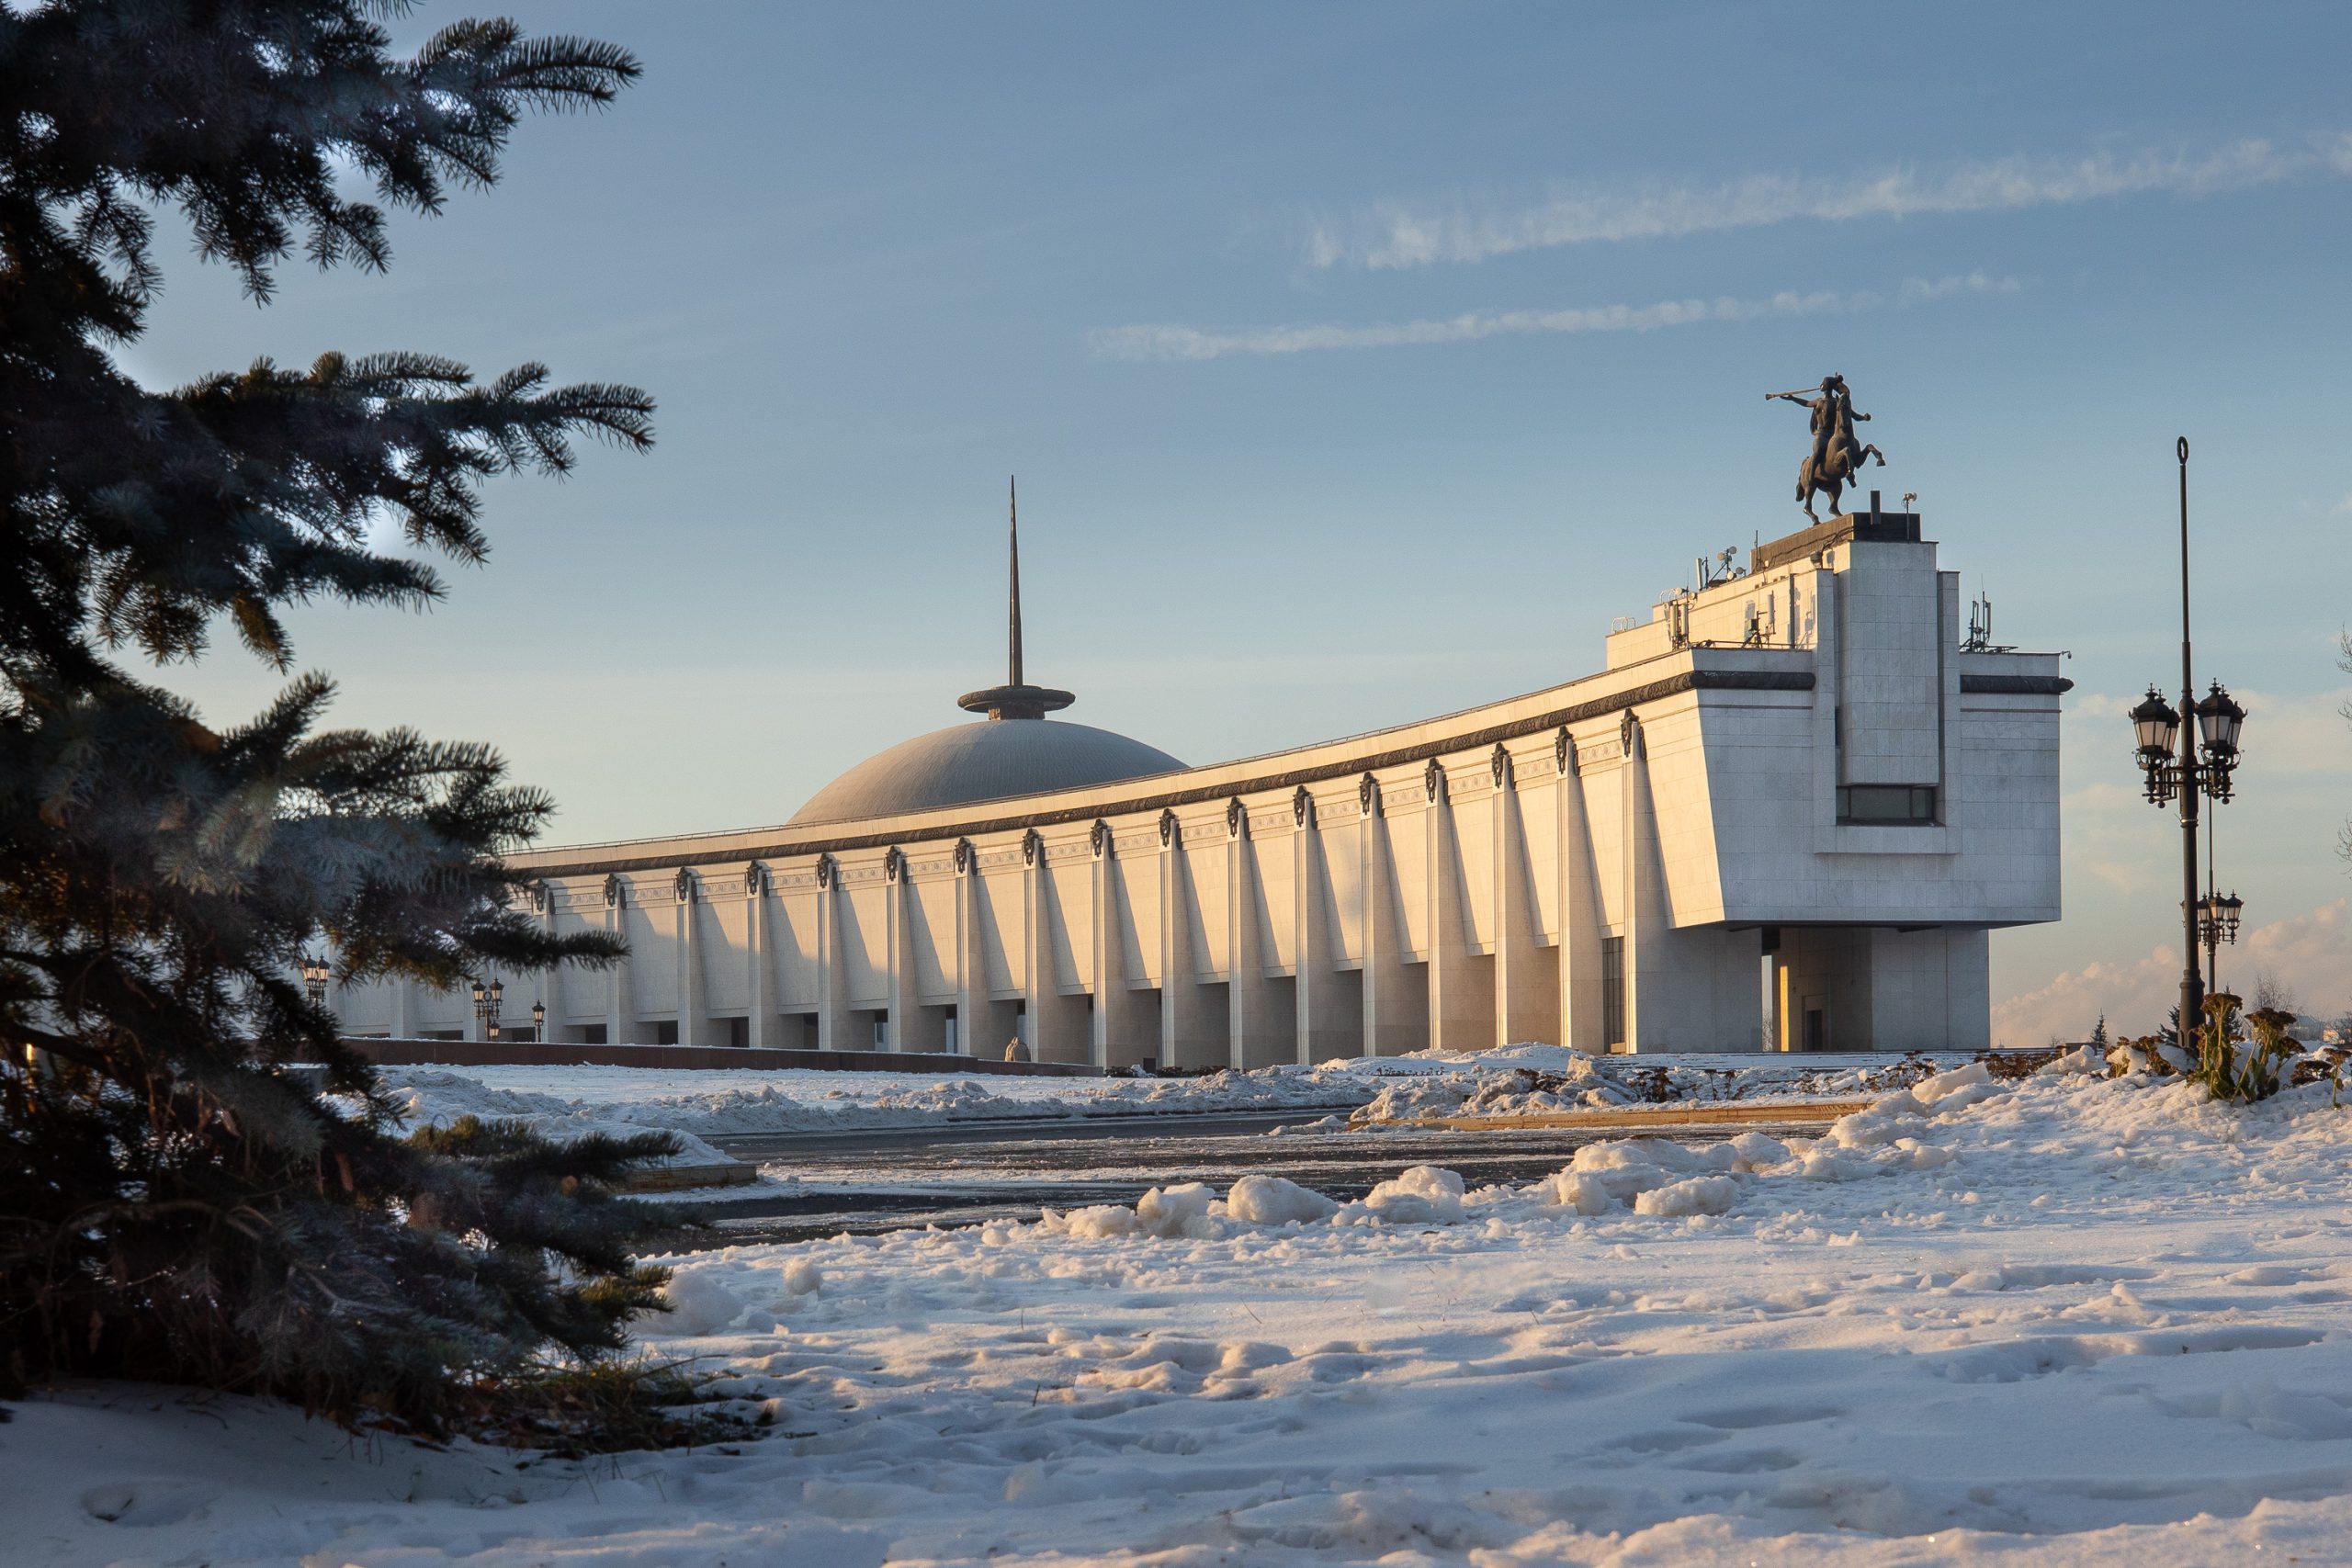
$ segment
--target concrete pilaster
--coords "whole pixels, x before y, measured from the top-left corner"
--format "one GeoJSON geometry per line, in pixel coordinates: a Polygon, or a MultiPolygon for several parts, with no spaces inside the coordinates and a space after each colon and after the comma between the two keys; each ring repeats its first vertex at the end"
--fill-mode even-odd
{"type": "Polygon", "coordinates": [[[1060,971],[1056,959],[1057,917],[1045,843],[1034,840],[1023,880],[1025,971],[1022,985],[1027,1017],[1025,1039],[1038,1061],[1083,1062],[1089,1059],[1091,1045],[1084,998],[1062,994],[1060,971]]]}
{"type": "Polygon", "coordinates": [[[1301,1065],[1360,1054],[1363,1046],[1360,976],[1344,976],[1338,966],[1339,933],[1332,929],[1328,844],[1320,825],[1320,807],[1310,798],[1292,837],[1293,872],[1295,889],[1294,950],[1295,956],[1295,1060],[1301,1065]]]}
{"type": "Polygon", "coordinates": [[[871,1039],[854,1039],[841,942],[840,924],[846,896],[840,886],[841,867],[829,858],[820,863],[814,939],[819,996],[818,1019],[818,1049],[871,1049],[871,1039]]]}
{"type": "Polygon", "coordinates": [[[1200,980],[1200,960],[1192,939],[1193,893],[1182,824],[1176,824],[1163,841],[1160,923],[1162,945],[1161,1063],[1187,1067],[1226,1066],[1224,1020],[1208,1017],[1209,996],[1200,980]]]}
{"type": "Polygon", "coordinates": [[[1135,983],[1144,977],[1127,975],[1124,929],[1119,911],[1125,908],[1127,895],[1122,868],[1106,832],[1093,863],[1092,966],[1095,985],[1090,1057],[1100,1069],[1121,1070],[1159,1054],[1158,1031],[1147,991],[1135,983]]]}
{"type": "Polygon", "coordinates": [[[1013,1032],[1015,1010],[1012,1004],[993,1000],[981,928],[981,880],[976,851],[959,850],[956,860],[957,880],[956,949],[958,1052],[969,1055],[999,1058],[1013,1032]]]}
{"type": "Polygon", "coordinates": [[[1495,1041],[1493,968],[1469,951],[1470,923],[1464,904],[1466,892],[1449,789],[1441,773],[1439,786],[1424,815],[1428,874],[1427,886],[1430,944],[1428,1015],[1429,1044],[1441,1049],[1466,1051],[1488,1048],[1495,1041]]]}
{"type": "Polygon", "coordinates": [[[1496,929],[1494,963],[1495,981],[1496,1044],[1528,1041],[1557,1042],[1561,1038],[1556,955],[1541,943],[1516,772],[1507,768],[1502,787],[1495,797],[1491,874],[1496,929]]]}
{"type": "MultiPolygon", "coordinates": [[[[1363,1055],[1370,1056],[1405,1055],[1426,1044],[1428,1022],[1425,983],[1414,975],[1407,958],[1388,818],[1375,811],[1362,837],[1364,952],[1363,976],[1363,1055]]],[[[1422,830],[1417,822],[1410,830],[1422,830]]]]}
{"type": "Polygon", "coordinates": [[[700,882],[690,871],[681,874],[675,899],[675,952],[677,955],[677,1043],[684,1046],[709,1044],[701,949],[700,882]]]}
{"type": "Polygon", "coordinates": [[[902,854],[896,857],[896,873],[886,873],[886,994],[888,1044],[892,1051],[935,1050],[936,1043],[922,1038],[916,968],[910,926],[914,894],[911,885],[911,871],[902,854]]]}
{"type": "Polygon", "coordinates": [[[1295,1010],[1279,1009],[1265,970],[1266,956],[1261,929],[1261,890],[1256,852],[1245,812],[1238,830],[1228,827],[1227,846],[1226,968],[1227,972],[1227,1045],[1229,1065],[1237,1068],[1268,1066],[1295,1058],[1295,1010]]]}
{"type": "Polygon", "coordinates": [[[745,991],[749,999],[747,1042],[752,1048],[763,1048],[775,1043],[777,1012],[773,930],[765,867],[754,865],[745,875],[747,987],[745,991]]]}
{"type": "Polygon", "coordinates": [[[1596,1054],[1606,1053],[1609,1043],[1602,1038],[1601,945],[1604,935],[1599,873],[1580,761],[1572,745],[1567,760],[1567,771],[1560,777],[1555,799],[1555,864],[1560,930],[1557,949],[1561,1043],[1596,1054]]]}
{"type": "MultiPolygon", "coordinates": [[[[606,972],[605,998],[605,1037],[608,1043],[634,1043],[635,1032],[630,1013],[633,999],[629,976],[634,954],[625,953],[606,972]]],[[[625,908],[628,896],[627,886],[616,879],[608,880],[604,914],[605,930],[609,933],[626,942],[625,908]]]]}

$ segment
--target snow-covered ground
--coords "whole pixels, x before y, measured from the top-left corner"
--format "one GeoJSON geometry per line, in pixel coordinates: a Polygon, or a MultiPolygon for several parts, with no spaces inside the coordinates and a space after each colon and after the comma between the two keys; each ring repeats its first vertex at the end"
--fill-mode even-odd
{"type": "Polygon", "coordinates": [[[1375,1117],[1555,1111],[1663,1097],[1697,1100],[1855,1094],[1902,1072],[1903,1058],[1881,1056],[1799,1057],[1757,1055],[1599,1058],[1551,1045],[1523,1044],[1478,1053],[1439,1052],[1185,1077],[1066,1077],[778,1070],[510,1066],[387,1068],[383,1076],[418,1121],[446,1122],[464,1114],[528,1118],[548,1125],[626,1123],[701,1135],[877,1130],[971,1121],[1208,1112],[1362,1111],[1375,1117]]]}
{"type": "Polygon", "coordinates": [[[1461,1192],[1447,1173],[1419,1168],[1344,1209],[1262,1179],[1015,1224],[742,1249],[681,1258],[673,1315],[647,1326],[650,1348],[732,1369],[728,1392],[773,1411],[777,1435],[729,1450],[571,1463],[359,1438],[239,1402],[111,1389],[32,1402],[0,1429],[0,1561],[50,1563],[562,1564],[1019,1564],[1033,1568],[1251,1565],[1927,1563],[1965,1559],[2124,1565],[2352,1562],[2352,1117],[2314,1087],[2244,1111],[2205,1103],[2193,1086],[2049,1074],[2004,1088],[1970,1067],[1892,1097],[1810,1141],[1744,1136],[1700,1150],[1636,1140],[1593,1145],[1542,1183],[1461,1192]]]}

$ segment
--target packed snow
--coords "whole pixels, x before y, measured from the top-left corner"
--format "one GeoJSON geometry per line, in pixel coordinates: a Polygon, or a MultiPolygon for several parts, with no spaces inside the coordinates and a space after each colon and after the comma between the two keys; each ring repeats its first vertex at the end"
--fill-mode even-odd
{"type": "Polygon", "coordinates": [[[29,1562],[418,1564],[1151,1565],[1899,1564],[1991,1555],[2025,1564],[2352,1563],[2352,1140],[2324,1084],[2233,1110],[2186,1083],[2053,1070],[2006,1084],[1971,1065],[1932,1076],[1807,1137],[1596,1143],[1542,1182],[1468,1189],[1453,1171],[1416,1166],[1347,1205],[1269,1177],[1157,1190],[1138,1202],[974,1226],[681,1257],[669,1316],[643,1325],[650,1352],[702,1359],[737,1410],[771,1420],[771,1437],[703,1450],[571,1462],[362,1437],[236,1400],[118,1388],[71,1389],[25,1404],[0,1430],[0,1556],[29,1562]]]}

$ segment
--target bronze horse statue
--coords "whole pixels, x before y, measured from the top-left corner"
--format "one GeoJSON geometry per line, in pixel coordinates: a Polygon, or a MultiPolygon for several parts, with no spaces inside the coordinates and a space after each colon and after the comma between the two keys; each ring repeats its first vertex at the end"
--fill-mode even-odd
{"type": "Polygon", "coordinates": [[[1885,462],[1883,453],[1873,444],[1858,444],[1854,424],[1857,420],[1867,422],[1872,416],[1853,411],[1850,395],[1841,376],[1832,374],[1815,389],[1770,394],[1767,398],[1798,402],[1810,410],[1815,446],[1801,466],[1794,495],[1813,522],[1821,521],[1811,502],[1815,491],[1826,494],[1835,514],[1844,486],[1853,481],[1866,459],[1874,458],[1882,468],[1885,462]],[[1818,399],[1804,396],[1806,390],[1820,392],[1818,399]]]}

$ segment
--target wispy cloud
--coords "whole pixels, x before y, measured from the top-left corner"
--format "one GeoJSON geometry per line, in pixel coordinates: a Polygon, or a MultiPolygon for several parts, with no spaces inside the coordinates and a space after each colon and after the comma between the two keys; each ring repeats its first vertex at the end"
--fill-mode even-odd
{"type": "Polygon", "coordinates": [[[1468,198],[1442,203],[1381,203],[1340,220],[1317,224],[1307,241],[1307,258],[1316,266],[1416,267],[1441,262],[1471,262],[1537,248],[1683,236],[1809,220],[1830,221],[2020,209],[2150,194],[2194,197],[2305,179],[2352,176],[2352,132],[2333,132],[2289,144],[2250,139],[2201,150],[2099,152],[2070,158],[2018,157],[1956,164],[1933,172],[1905,168],[1829,176],[1757,175],[1707,186],[1581,185],[1557,186],[1537,199],[1468,198]]]}
{"type": "Polygon", "coordinates": [[[1760,299],[1713,298],[1544,310],[1473,312],[1444,318],[1359,325],[1309,324],[1213,331],[1184,325],[1131,325],[1098,330],[1088,335],[1089,350],[1095,358],[1115,360],[1197,361],[1237,355],[1284,355],[1328,349],[1356,349],[1464,342],[1507,335],[1645,332],[1706,322],[1737,322],[1767,318],[1849,314],[1932,301],[1962,294],[2011,294],[2020,287],[2016,279],[1974,272],[1929,279],[1909,278],[1893,292],[1784,291],[1760,299]]]}
{"type": "MultiPolygon", "coordinates": [[[[2079,970],[2061,972],[2046,984],[2007,999],[1993,1008],[1993,1038],[2015,1047],[2040,1046],[2052,1040],[2081,1040],[2088,1036],[2099,1016],[2108,1018],[2112,1037],[2143,1034],[2161,1027],[2177,998],[2182,964],[2179,950],[2159,945],[2139,959],[2093,963],[2079,970]]],[[[2329,1018],[2346,1004],[2345,978],[2352,947],[2346,941],[2348,900],[2338,897],[2302,914],[2248,929],[2239,945],[2222,957],[2222,985],[2250,996],[2258,978],[2266,976],[2294,997],[2305,1017],[2329,1018]]]]}

